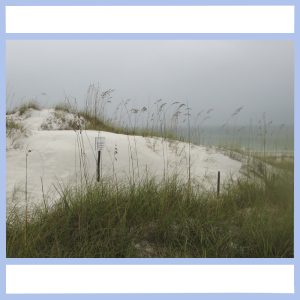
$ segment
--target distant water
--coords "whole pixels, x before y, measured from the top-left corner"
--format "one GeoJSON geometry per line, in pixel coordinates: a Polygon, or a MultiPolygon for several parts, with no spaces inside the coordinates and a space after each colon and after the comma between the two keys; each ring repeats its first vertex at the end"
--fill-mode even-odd
{"type": "MultiPolygon", "coordinates": [[[[267,130],[263,130],[259,127],[232,127],[228,128],[216,127],[192,128],[190,130],[190,139],[192,143],[208,146],[221,146],[226,147],[260,152],[264,151],[274,153],[293,153],[294,149],[294,131],[292,126],[270,126],[267,130]]],[[[178,134],[181,139],[188,140],[189,136],[187,128],[182,128],[178,130],[178,134]]]]}

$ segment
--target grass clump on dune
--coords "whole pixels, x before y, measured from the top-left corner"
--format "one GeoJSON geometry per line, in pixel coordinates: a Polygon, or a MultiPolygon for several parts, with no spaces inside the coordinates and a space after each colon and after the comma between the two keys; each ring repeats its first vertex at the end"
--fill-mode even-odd
{"type": "Polygon", "coordinates": [[[84,129],[87,130],[107,131],[115,133],[129,134],[129,133],[125,128],[119,127],[107,121],[105,121],[99,117],[96,117],[86,112],[79,112],[78,115],[82,117],[86,120],[86,124],[84,129]]]}
{"type": "MultiPolygon", "coordinates": [[[[75,108],[71,105],[67,103],[65,104],[58,104],[54,107],[56,112],[72,113],[80,118],[85,119],[84,125],[80,129],[84,130],[88,130],[105,131],[119,134],[134,135],[139,135],[145,137],[161,137],[169,139],[176,139],[175,135],[170,132],[162,133],[161,134],[158,130],[154,131],[146,128],[132,128],[119,126],[115,124],[112,121],[106,120],[100,116],[96,116],[88,111],[80,110],[75,108]]],[[[73,128],[70,125],[70,129],[78,129],[77,127],[73,128]]]]}
{"type": "Polygon", "coordinates": [[[22,115],[26,113],[29,109],[40,110],[40,108],[39,104],[35,101],[30,101],[28,102],[23,104],[19,107],[17,111],[19,111],[19,115],[22,115]]]}
{"type": "Polygon", "coordinates": [[[22,123],[16,121],[12,118],[6,118],[6,137],[10,139],[10,141],[7,141],[7,146],[15,148],[19,148],[18,139],[21,137],[26,136],[26,130],[22,124],[22,123]]]}
{"type": "Polygon", "coordinates": [[[279,173],[267,177],[264,183],[245,179],[226,185],[218,198],[214,193],[198,191],[183,183],[178,182],[175,178],[161,184],[149,179],[137,185],[117,186],[112,182],[103,182],[89,185],[84,191],[76,190],[66,190],[60,202],[49,211],[44,210],[36,211],[28,223],[25,230],[24,221],[16,215],[9,215],[7,222],[7,257],[14,257],[293,257],[293,182],[291,173],[279,173]]]}
{"type": "Polygon", "coordinates": [[[54,111],[62,111],[68,113],[72,113],[73,111],[73,109],[71,105],[67,103],[60,103],[56,105],[55,105],[54,109],[56,110],[54,111]]]}
{"type": "Polygon", "coordinates": [[[10,137],[12,132],[17,131],[25,132],[23,131],[25,131],[24,127],[21,123],[17,122],[14,120],[10,118],[6,118],[6,136],[10,137]]]}

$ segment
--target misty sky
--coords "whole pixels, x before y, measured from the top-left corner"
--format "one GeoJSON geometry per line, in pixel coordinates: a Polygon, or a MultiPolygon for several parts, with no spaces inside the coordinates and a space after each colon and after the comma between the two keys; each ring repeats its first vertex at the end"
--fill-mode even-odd
{"type": "Polygon", "coordinates": [[[195,114],[202,110],[214,109],[207,125],[222,124],[238,106],[243,106],[238,122],[248,124],[250,119],[258,120],[263,112],[267,112],[267,118],[277,124],[284,123],[293,124],[294,55],[292,41],[145,41],[87,41],[82,41],[7,41],[6,50],[7,98],[10,106],[16,105],[21,101],[36,98],[42,105],[49,106],[63,101],[66,94],[72,96],[83,102],[90,83],[98,83],[103,90],[115,89],[112,99],[114,103],[130,98],[137,108],[147,105],[161,98],[166,102],[180,101],[187,102],[195,114]]]}

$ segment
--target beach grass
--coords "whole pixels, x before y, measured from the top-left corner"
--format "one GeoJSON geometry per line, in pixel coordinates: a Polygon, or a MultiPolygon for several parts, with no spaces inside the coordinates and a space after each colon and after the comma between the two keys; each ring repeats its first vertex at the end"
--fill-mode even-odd
{"type": "Polygon", "coordinates": [[[293,227],[293,169],[283,169],[262,178],[263,180],[245,178],[230,182],[223,188],[219,196],[214,192],[203,191],[179,181],[174,177],[163,182],[147,179],[138,184],[130,185],[117,185],[111,181],[103,179],[100,183],[91,183],[83,189],[67,189],[63,191],[61,199],[53,208],[36,210],[28,221],[25,232],[24,220],[17,214],[12,213],[7,220],[7,257],[158,257],[287,257],[293,257],[294,240],[293,227]]]}
{"type": "MultiPolygon", "coordinates": [[[[110,102],[112,90],[101,92],[98,87],[90,85],[85,107],[80,109],[69,101],[55,106],[55,113],[70,113],[85,120],[80,126],[76,123],[69,124],[70,129],[80,132],[84,130],[106,131],[128,135],[161,138],[164,175],[162,181],[152,178],[139,176],[138,159],[137,164],[138,174],[133,173],[135,169],[132,164],[129,183],[118,182],[113,178],[102,178],[100,182],[95,182],[86,177],[85,183],[74,187],[66,186],[59,191],[61,198],[55,205],[48,207],[43,198],[44,207],[37,207],[28,216],[17,210],[12,210],[7,214],[6,227],[6,245],[7,257],[114,257],[118,258],[131,257],[178,257],[221,258],[282,257],[289,258],[294,256],[294,165],[293,156],[278,155],[277,150],[270,156],[267,152],[271,123],[267,121],[264,114],[258,136],[249,136],[249,145],[258,142],[263,150],[258,153],[244,151],[239,143],[239,135],[244,138],[245,133],[235,127],[228,126],[240,113],[243,107],[236,108],[220,130],[229,131],[233,138],[217,149],[233,159],[242,161],[244,169],[243,175],[222,185],[220,194],[191,184],[190,167],[190,150],[193,145],[191,123],[191,110],[186,103],[176,102],[168,104],[159,99],[149,108],[129,107],[130,100],[123,101],[117,108],[114,118],[109,118],[105,115],[106,107],[110,102]],[[188,179],[184,182],[179,180],[179,176],[167,176],[168,159],[163,150],[167,139],[182,140],[188,143],[189,148],[188,161],[188,179]],[[181,132],[184,125],[186,133],[181,132]]],[[[212,108],[196,115],[195,124],[195,143],[203,144],[206,137],[204,123],[211,118],[212,108]]],[[[133,164],[133,153],[138,158],[135,138],[129,145],[129,162],[133,164]]],[[[28,103],[18,108],[20,116],[30,109],[40,109],[33,103],[28,103]]],[[[7,121],[7,131],[22,130],[21,124],[7,121]]],[[[82,141],[78,146],[81,162],[85,159],[82,141]]],[[[283,130],[284,126],[272,129],[275,135],[283,130]]]]}
{"type": "Polygon", "coordinates": [[[40,110],[40,106],[37,102],[32,100],[33,101],[29,101],[26,103],[24,103],[18,107],[17,111],[19,112],[19,115],[22,115],[26,113],[29,109],[40,110]]]}

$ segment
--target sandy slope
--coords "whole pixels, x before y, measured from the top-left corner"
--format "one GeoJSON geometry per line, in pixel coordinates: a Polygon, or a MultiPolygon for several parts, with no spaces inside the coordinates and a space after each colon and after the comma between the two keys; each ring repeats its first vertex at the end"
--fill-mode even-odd
{"type": "MultiPolygon", "coordinates": [[[[54,110],[46,109],[40,111],[31,110],[23,116],[14,115],[10,116],[26,128],[26,133],[7,139],[7,203],[10,210],[14,205],[23,206],[25,201],[24,191],[25,187],[25,166],[26,148],[31,150],[28,156],[28,197],[30,206],[43,204],[43,192],[49,204],[58,198],[57,187],[61,185],[78,184],[83,180],[83,161],[86,165],[85,170],[90,179],[95,179],[96,165],[95,137],[100,134],[95,131],[51,130],[42,130],[41,127],[45,128],[44,124],[54,124],[50,128],[64,128],[54,117],[54,110]]],[[[165,175],[178,174],[183,180],[187,180],[188,168],[188,158],[189,148],[188,144],[176,141],[165,141],[159,138],[145,138],[138,136],[130,136],[105,132],[100,132],[106,139],[105,147],[102,153],[102,172],[104,177],[113,177],[118,180],[126,180],[130,178],[136,181],[141,179],[147,175],[152,176],[159,180],[165,175]]],[[[192,145],[191,150],[191,174],[195,183],[202,184],[207,188],[216,187],[217,170],[221,172],[222,182],[231,176],[238,177],[241,166],[240,162],[233,160],[214,150],[192,145]]],[[[74,115],[68,114],[66,119],[73,119],[74,115]]]]}

